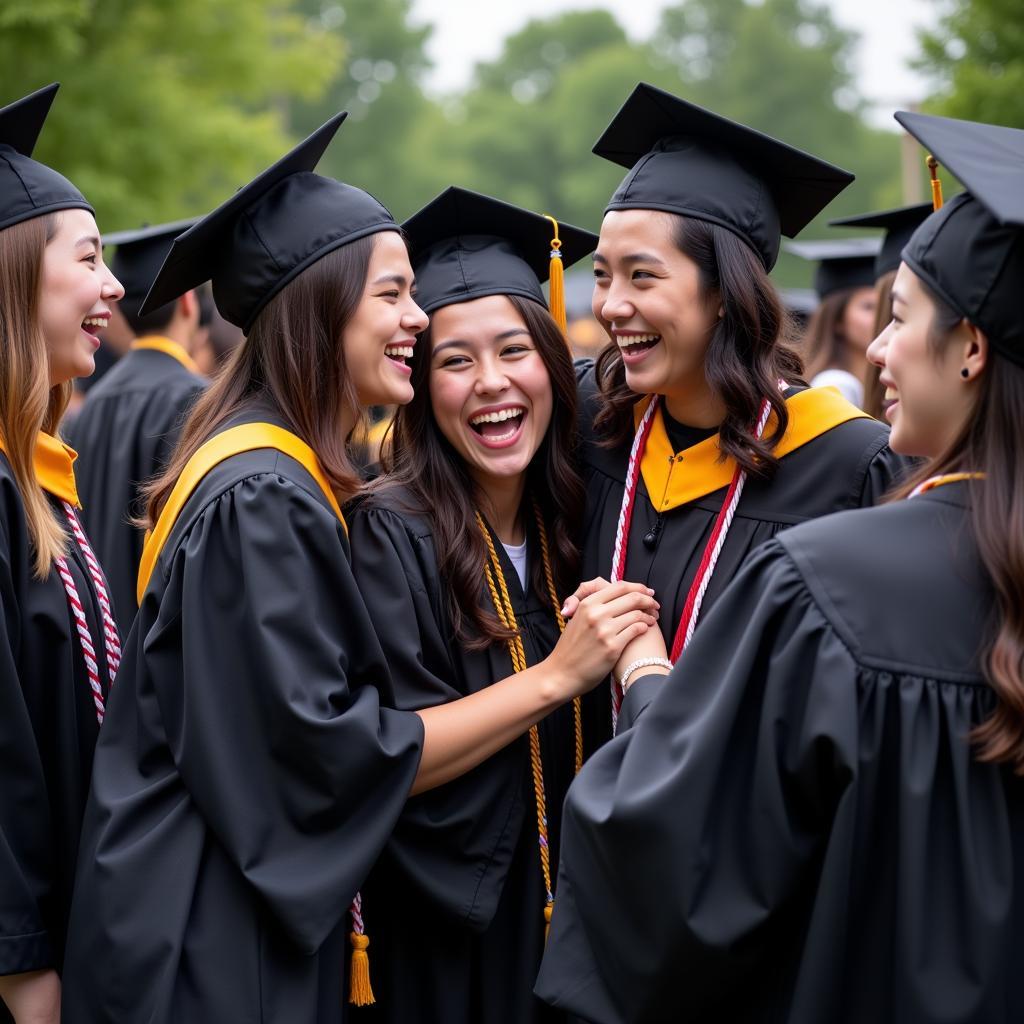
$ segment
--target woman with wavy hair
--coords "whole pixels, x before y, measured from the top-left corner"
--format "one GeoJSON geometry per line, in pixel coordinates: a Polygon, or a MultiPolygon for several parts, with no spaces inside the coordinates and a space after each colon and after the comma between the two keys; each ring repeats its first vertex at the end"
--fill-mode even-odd
{"type": "MultiPolygon", "coordinates": [[[[784,311],[768,274],[777,258],[781,234],[794,235],[853,179],[849,172],[643,83],[636,88],[596,145],[595,153],[631,169],[608,203],[595,253],[593,311],[612,341],[592,366],[581,367],[580,391],[587,511],[582,560],[583,576],[642,581],[654,589],[661,608],[661,638],[650,630],[636,656],[677,658],[723,590],[756,547],[791,525],[844,509],[871,504],[889,488],[901,464],[887,446],[888,430],[828,388],[807,388],[799,359],[788,345],[784,311]]],[[[622,694],[621,679],[613,684],[612,711],[588,699],[587,743],[608,735],[622,694]]]]}
{"type": "Polygon", "coordinates": [[[597,596],[555,660],[516,679],[441,707],[382,708],[377,692],[399,684],[406,666],[390,663],[376,637],[394,624],[370,615],[352,571],[343,504],[361,485],[345,448],[364,407],[412,400],[410,355],[428,320],[413,298],[414,277],[399,226],[380,202],[359,189],[312,172],[345,115],[337,116],[175,241],[145,305],[157,307],[209,278],[222,315],[245,330],[246,340],[192,410],[168,469],[149,489],[150,527],[138,578],[140,606],[96,757],[68,942],[66,1022],[174,1021],[333,1024],[344,1014],[344,1002],[369,1003],[367,936],[357,891],[396,823],[408,796],[450,781],[515,740],[535,722],[588,687],[613,663],[622,645],[645,629],[652,601],[640,584],[597,596]],[[346,937],[352,949],[346,985],[346,937]]]}
{"type": "Polygon", "coordinates": [[[792,1024],[935,1021],[1011,1024],[1024,1018],[1019,954],[1024,938],[1024,457],[1024,328],[1019,293],[1024,274],[1024,131],[914,114],[897,117],[968,189],[924,221],[904,249],[893,292],[894,318],[868,351],[881,370],[893,449],[927,461],[882,507],[846,512],[794,528],[757,551],[724,594],[666,682],[658,679],[653,701],[630,688],[630,727],[595,755],[570,791],[565,809],[558,905],[538,989],[546,998],[596,1024],[682,1020],[788,1021],[792,1024]]]}
{"type": "Polygon", "coordinates": [[[57,428],[69,400],[73,379],[92,374],[99,335],[123,289],[105,266],[93,210],[73,184],[30,156],[58,87],[53,84],[0,110],[0,693],[0,765],[0,1020],[56,1022],[60,1014],[60,981],[75,861],[97,734],[121,652],[105,579],[81,527],[73,464],[75,453],[61,442],[57,428]]]}
{"type": "MultiPolygon", "coordinates": [[[[421,303],[431,316],[431,325],[418,339],[412,361],[415,397],[397,413],[390,465],[353,518],[353,567],[393,673],[381,700],[390,707],[413,709],[440,705],[557,663],[567,645],[560,604],[578,585],[583,488],[576,464],[576,385],[566,336],[545,303],[541,285],[548,276],[553,236],[559,264],[575,262],[591,251],[597,237],[538,215],[453,186],[405,222],[421,303]]],[[[548,715],[524,736],[455,781],[409,800],[365,888],[365,918],[375,942],[375,1020],[398,1024],[444,1021],[484,1024],[527,1024],[552,1015],[531,995],[553,903],[561,802],[583,755],[579,700],[548,715]]]]}

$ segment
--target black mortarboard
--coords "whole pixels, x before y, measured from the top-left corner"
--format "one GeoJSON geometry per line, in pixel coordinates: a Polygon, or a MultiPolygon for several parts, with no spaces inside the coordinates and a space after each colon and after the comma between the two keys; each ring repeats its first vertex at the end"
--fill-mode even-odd
{"type": "Polygon", "coordinates": [[[875,262],[881,247],[881,239],[876,237],[865,238],[794,242],[785,243],[785,249],[801,258],[819,263],[815,273],[814,288],[820,300],[838,291],[873,286],[875,279],[875,262]]]}
{"type": "MultiPolygon", "coordinates": [[[[427,313],[448,305],[496,294],[517,295],[545,304],[542,283],[548,279],[554,226],[546,217],[481,194],[451,186],[402,224],[409,243],[417,285],[416,303],[427,313]]],[[[594,234],[568,224],[558,224],[564,266],[569,266],[593,251],[598,239],[594,234]]]]}
{"type": "Polygon", "coordinates": [[[921,223],[902,252],[903,260],[938,295],[975,326],[984,331],[995,350],[1024,366],[1024,317],[1019,296],[1024,276],[1024,130],[920,114],[897,112],[895,119],[962,182],[967,191],[955,197],[921,223]]]}
{"type": "Polygon", "coordinates": [[[32,159],[31,155],[59,86],[56,82],[0,109],[0,229],[48,213],[65,209],[78,208],[94,212],[92,207],[72,183],[48,166],[32,159]]]}
{"type": "Polygon", "coordinates": [[[793,237],[854,180],[854,175],[784,143],[642,82],[636,87],[593,148],[593,153],[631,169],[612,197],[607,210],[637,208],[662,210],[718,224],[735,233],[757,252],[766,269],[771,270],[777,259],[781,234],[793,237]]]}
{"type": "Polygon", "coordinates": [[[140,311],[145,314],[210,279],[215,302],[224,319],[247,331],[266,303],[303,270],[338,247],[374,233],[400,229],[386,208],[369,194],[353,186],[311,173],[347,114],[341,112],[174,241],[173,246],[140,311]]]}
{"type": "Polygon", "coordinates": [[[875,264],[874,273],[876,280],[884,275],[897,269],[901,260],[902,250],[916,229],[934,209],[931,202],[910,205],[894,209],[833,220],[829,222],[831,226],[845,226],[861,228],[878,227],[886,230],[875,264]]]}
{"type": "Polygon", "coordinates": [[[185,220],[106,234],[102,238],[103,245],[117,247],[114,256],[110,263],[111,270],[125,288],[125,298],[144,298],[154,282],[171,248],[175,238],[197,222],[199,218],[194,217],[185,220]]]}

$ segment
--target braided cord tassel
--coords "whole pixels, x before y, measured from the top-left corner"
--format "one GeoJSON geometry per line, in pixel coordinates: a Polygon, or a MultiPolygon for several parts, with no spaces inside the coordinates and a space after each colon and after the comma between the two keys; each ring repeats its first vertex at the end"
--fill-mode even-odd
{"type": "Polygon", "coordinates": [[[349,909],[353,929],[349,936],[352,949],[350,964],[350,979],[348,1001],[355,1006],[365,1006],[375,1004],[375,999],[370,980],[368,949],[370,939],[366,936],[362,914],[362,900],[361,893],[357,892],[349,909]]]}

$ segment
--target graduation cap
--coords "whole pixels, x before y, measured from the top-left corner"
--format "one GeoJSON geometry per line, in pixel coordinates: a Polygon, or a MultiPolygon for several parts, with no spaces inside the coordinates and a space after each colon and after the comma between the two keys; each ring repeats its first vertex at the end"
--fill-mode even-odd
{"type": "Polygon", "coordinates": [[[144,315],[210,279],[216,304],[224,318],[247,332],[263,307],[298,274],[336,248],[380,231],[400,230],[387,208],[359,188],[311,173],[348,113],[340,113],[205,217],[177,237],[140,311],[144,315]]]}
{"type": "Polygon", "coordinates": [[[829,222],[831,226],[844,226],[862,228],[881,228],[885,229],[880,251],[876,259],[874,272],[876,280],[897,269],[901,260],[901,252],[918,226],[933,212],[933,204],[929,202],[911,205],[893,209],[833,220],[829,222]]]}
{"type": "Polygon", "coordinates": [[[111,270],[125,288],[125,297],[141,299],[146,296],[171,248],[175,238],[198,221],[198,216],[168,223],[106,234],[102,236],[103,246],[116,246],[116,252],[110,263],[111,270]]]}
{"type": "MultiPolygon", "coordinates": [[[[439,308],[494,294],[515,295],[546,304],[541,284],[548,279],[553,263],[557,273],[594,251],[598,238],[592,233],[565,223],[556,226],[550,218],[465,189],[451,186],[402,224],[410,246],[417,285],[416,301],[427,314],[439,308]]],[[[552,287],[552,312],[557,305],[552,287]]]]}
{"type": "Polygon", "coordinates": [[[635,208],[661,210],[721,225],[740,236],[758,255],[768,271],[777,259],[781,234],[793,237],[855,179],[853,174],[761,133],[642,82],[636,87],[593,148],[595,154],[631,169],[611,198],[607,211],[635,208]]]}
{"type": "Polygon", "coordinates": [[[971,323],[983,330],[994,348],[1010,359],[1024,366],[1024,315],[1021,310],[1020,291],[1024,270],[1024,130],[915,113],[896,112],[896,120],[958,178],[967,189],[926,218],[903,249],[902,258],[927,286],[971,323]]]}
{"type": "Polygon", "coordinates": [[[881,249],[882,241],[876,237],[797,242],[786,243],[784,248],[798,257],[819,263],[815,273],[814,288],[820,300],[833,293],[845,290],[873,286],[876,279],[875,272],[876,259],[881,249]]]}
{"type": "Polygon", "coordinates": [[[93,213],[93,209],[74,185],[53,169],[30,158],[59,86],[55,82],[0,109],[0,230],[46,213],[78,207],[93,213]]]}

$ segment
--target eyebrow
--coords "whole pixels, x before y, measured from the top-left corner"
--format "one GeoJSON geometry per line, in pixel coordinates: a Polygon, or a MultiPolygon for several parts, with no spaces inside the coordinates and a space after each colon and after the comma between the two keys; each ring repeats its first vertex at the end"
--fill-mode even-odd
{"type": "MultiPolygon", "coordinates": [[[[642,263],[655,264],[661,266],[665,266],[664,261],[654,255],[646,253],[634,253],[622,257],[622,262],[627,263],[642,263]]],[[[607,265],[609,261],[599,253],[594,252],[592,259],[596,263],[601,263],[607,265]]]]}
{"type": "Polygon", "coordinates": [[[890,298],[892,302],[905,302],[905,300],[901,294],[897,290],[893,289],[890,294],[890,298]]]}
{"type": "Polygon", "coordinates": [[[372,286],[377,286],[388,283],[393,283],[403,288],[407,282],[406,276],[396,273],[381,276],[372,282],[372,286]]]}
{"type": "Polygon", "coordinates": [[[100,240],[97,236],[92,235],[88,236],[84,236],[75,243],[75,249],[85,244],[91,244],[93,247],[100,248],[100,240]]]}
{"type": "MultiPolygon", "coordinates": [[[[446,349],[455,347],[462,348],[472,348],[472,342],[462,339],[452,339],[435,346],[432,353],[435,356],[446,349]]],[[[516,336],[523,335],[529,336],[529,331],[522,327],[515,327],[500,333],[491,340],[494,342],[500,342],[516,336]]]]}

